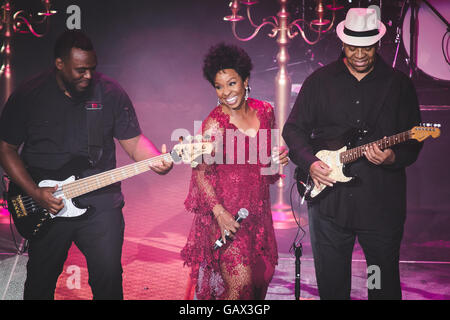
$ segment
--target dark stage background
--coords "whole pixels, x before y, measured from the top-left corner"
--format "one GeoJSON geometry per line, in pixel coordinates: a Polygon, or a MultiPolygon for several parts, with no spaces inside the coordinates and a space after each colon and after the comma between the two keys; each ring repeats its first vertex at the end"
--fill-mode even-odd
{"type": "MultiPolygon", "coordinates": [[[[170,136],[175,129],[184,128],[193,133],[195,121],[202,121],[216,105],[217,98],[211,85],[203,79],[201,70],[203,56],[211,45],[223,41],[236,44],[244,48],[253,59],[254,67],[250,82],[252,88],[251,97],[274,102],[277,45],[274,39],[267,37],[270,28],[264,28],[256,38],[248,42],[240,42],[233,37],[230,24],[222,19],[229,11],[227,0],[153,1],[131,0],[126,1],[114,0],[55,0],[53,8],[59,12],[51,20],[50,32],[43,38],[36,38],[28,34],[17,34],[13,40],[13,52],[12,69],[15,86],[29,77],[53,65],[53,44],[58,35],[66,28],[66,7],[76,3],[81,9],[81,27],[93,40],[99,62],[97,70],[118,81],[126,90],[134,104],[143,132],[159,147],[163,142],[171,146],[170,136]]],[[[449,213],[450,205],[450,171],[447,167],[450,137],[447,133],[450,116],[450,101],[449,82],[430,78],[419,70],[414,79],[419,96],[424,121],[442,123],[442,135],[438,140],[426,141],[418,162],[408,169],[408,220],[404,239],[408,244],[420,243],[405,254],[410,259],[421,260],[450,261],[448,250],[450,243],[449,213]],[[413,255],[413,250],[420,251],[420,255],[413,255]]],[[[341,45],[333,29],[315,46],[309,46],[299,37],[291,41],[289,50],[290,58],[289,71],[293,84],[301,84],[312,71],[336,59],[340,55],[341,45]]],[[[380,53],[388,64],[392,64],[395,48],[394,42],[396,29],[400,24],[400,9],[403,1],[383,1],[382,20],[387,25],[388,31],[382,42],[380,53]]],[[[264,0],[254,8],[255,21],[278,12],[279,6],[276,0],[264,0]]],[[[295,234],[295,228],[277,231],[280,251],[287,253],[295,234]]],[[[35,12],[41,10],[40,0],[15,0],[15,8],[35,12]]],[[[135,193],[141,192],[131,181],[124,189],[126,199],[131,203],[135,193]]],[[[378,1],[340,1],[347,8],[380,3],[378,1]]],[[[405,49],[401,46],[397,66],[400,70],[407,72],[405,49]]],[[[302,1],[291,1],[289,9],[294,19],[299,16],[302,1]]],[[[287,170],[287,185],[284,195],[288,196],[294,168],[291,164],[287,170]]],[[[242,36],[249,34],[248,24],[245,20],[238,25],[238,33],[242,36]]],[[[181,192],[170,201],[177,201],[182,205],[188,189],[181,188],[181,192]]],[[[299,207],[294,191],[294,202],[297,212],[304,216],[305,207],[299,207]]],[[[123,164],[130,162],[120,149],[118,163],[123,164]]],[[[347,10],[340,10],[337,15],[337,22],[343,21],[347,10]]],[[[165,206],[164,196],[150,200],[165,206]]],[[[313,9],[314,1],[306,1],[307,8],[313,9]]],[[[187,169],[176,168],[173,174],[187,169]]],[[[293,91],[292,103],[296,95],[293,91]]]]}
{"type": "MultiPolygon", "coordinates": [[[[252,96],[274,102],[274,79],[277,71],[276,56],[278,50],[275,40],[268,37],[270,27],[264,28],[256,38],[248,42],[237,41],[232,35],[230,25],[221,18],[230,13],[226,1],[195,0],[187,1],[151,1],[89,0],[79,1],[57,0],[53,7],[59,12],[51,20],[50,32],[43,38],[37,38],[27,34],[16,35],[13,39],[12,48],[13,52],[12,69],[14,87],[29,77],[53,65],[53,44],[56,38],[66,27],[66,21],[70,15],[65,12],[68,6],[75,4],[81,8],[81,27],[92,39],[98,55],[98,70],[115,79],[126,89],[135,106],[143,129],[157,145],[169,142],[172,131],[176,128],[185,128],[192,132],[195,120],[203,120],[216,103],[215,90],[203,79],[201,69],[203,56],[210,46],[220,41],[237,44],[243,47],[253,59],[254,67],[251,77],[252,96]]],[[[310,46],[298,37],[291,42],[289,51],[290,57],[289,70],[293,84],[300,84],[315,69],[336,59],[340,53],[341,44],[334,31],[325,35],[317,45],[310,46]]],[[[419,70],[413,79],[417,89],[421,105],[446,106],[450,105],[449,81],[434,80],[419,70]]],[[[382,18],[388,29],[379,53],[391,65],[394,58],[396,27],[403,24],[400,18],[402,1],[383,1],[382,18]]],[[[277,1],[264,0],[255,7],[255,20],[274,14],[280,9],[277,1]]],[[[38,12],[41,8],[40,1],[16,0],[13,5],[18,9],[26,9],[30,12],[38,12]]],[[[408,68],[404,59],[408,57],[401,44],[396,67],[407,74],[408,68]]],[[[347,9],[358,5],[366,6],[380,1],[338,1],[347,9]]],[[[289,9],[293,18],[300,16],[302,0],[290,2],[289,9]]],[[[240,36],[249,34],[248,22],[238,23],[240,36]]],[[[307,17],[313,13],[314,1],[305,1],[308,12],[307,17]]],[[[337,15],[337,22],[344,20],[346,10],[340,10],[337,15]]],[[[439,122],[439,118],[430,116],[430,121],[439,122]]],[[[445,108],[438,108],[443,115],[447,113],[445,108]]],[[[292,92],[292,102],[297,94],[292,92]]]]}

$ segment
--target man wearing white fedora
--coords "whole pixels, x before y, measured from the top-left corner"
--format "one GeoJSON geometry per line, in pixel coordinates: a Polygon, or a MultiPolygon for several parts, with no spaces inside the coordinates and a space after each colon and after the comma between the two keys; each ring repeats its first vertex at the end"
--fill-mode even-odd
{"type": "Polygon", "coordinates": [[[411,81],[406,75],[389,67],[377,53],[378,43],[387,30],[374,9],[351,8],[342,22],[336,28],[337,35],[343,41],[343,51],[338,60],[317,70],[305,80],[283,130],[283,136],[290,150],[290,158],[316,187],[327,186],[322,193],[308,201],[309,226],[318,288],[321,299],[350,299],[352,254],[356,238],[364,251],[368,268],[368,299],[398,299],[402,297],[399,272],[399,255],[406,212],[406,183],[405,168],[417,160],[422,144],[409,142],[382,149],[372,142],[410,129],[420,122],[420,112],[416,93],[411,81]],[[356,177],[347,183],[337,183],[334,177],[335,169],[315,156],[319,150],[337,150],[349,142],[356,146],[366,145],[363,156],[346,168],[346,175],[356,177]]]}

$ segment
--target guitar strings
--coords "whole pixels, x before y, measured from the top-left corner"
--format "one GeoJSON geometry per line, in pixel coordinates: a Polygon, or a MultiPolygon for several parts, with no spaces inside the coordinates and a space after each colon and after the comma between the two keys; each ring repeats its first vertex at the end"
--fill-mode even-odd
{"type": "MultiPolygon", "coordinates": [[[[114,175],[120,172],[122,172],[122,179],[117,180],[120,181],[138,174],[142,173],[151,169],[150,166],[160,160],[174,161],[170,153],[165,153],[149,159],[147,159],[118,168],[81,179],[61,186],[61,190],[66,197],[66,199],[70,199],[89,192],[96,190],[113,183],[114,175]],[[69,197],[66,195],[71,193],[76,193],[72,196],[69,197]],[[90,186],[95,188],[93,190],[89,190],[90,186]],[[82,186],[84,183],[85,187],[82,186]]],[[[22,203],[27,211],[37,204],[31,196],[22,196],[22,203]]]]}
{"type": "Polygon", "coordinates": [[[126,178],[133,176],[146,171],[150,170],[149,164],[151,165],[162,159],[170,161],[173,160],[170,154],[166,153],[152,158],[143,160],[139,162],[133,163],[123,167],[114,169],[110,171],[101,173],[72,182],[62,186],[63,192],[65,195],[73,193],[75,194],[74,196],[66,197],[67,199],[76,197],[78,193],[84,194],[86,191],[90,192],[108,185],[115,182],[110,183],[112,180],[114,175],[121,173],[123,179],[119,179],[118,181],[124,180],[123,176],[126,175],[126,178]],[[90,187],[94,187],[94,189],[89,191],[90,187]]]}
{"type": "Polygon", "coordinates": [[[385,139],[382,139],[345,151],[340,154],[341,163],[348,163],[353,161],[363,156],[363,150],[368,146],[374,143],[385,149],[389,145],[394,145],[407,140],[411,138],[411,130],[409,130],[404,132],[394,135],[385,139]]]}
{"type": "Polygon", "coordinates": [[[170,153],[165,153],[152,158],[143,160],[120,168],[116,168],[109,171],[100,173],[92,176],[87,177],[62,185],[61,190],[67,199],[73,198],[86,193],[102,188],[116,182],[110,182],[114,179],[114,175],[117,175],[120,171],[122,174],[122,178],[116,181],[117,182],[144,172],[150,170],[149,166],[162,159],[169,161],[174,161],[170,153]],[[74,192],[74,195],[68,196],[66,195],[74,192]],[[90,190],[93,186],[95,189],[90,190]]]}
{"type": "MultiPolygon", "coordinates": [[[[86,189],[81,185],[85,184],[87,188],[89,185],[93,186],[94,184],[98,185],[102,183],[111,182],[111,176],[120,172],[122,172],[122,175],[127,175],[127,177],[132,173],[136,173],[136,170],[142,170],[143,167],[148,167],[147,161],[151,163],[150,164],[164,157],[164,155],[161,155],[151,159],[146,159],[142,161],[128,165],[124,167],[114,169],[106,173],[101,173],[72,182],[67,184],[63,186],[63,191],[66,193],[75,192],[77,191],[82,192],[86,189]]],[[[150,170],[150,168],[147,169],[150,170]]]]}

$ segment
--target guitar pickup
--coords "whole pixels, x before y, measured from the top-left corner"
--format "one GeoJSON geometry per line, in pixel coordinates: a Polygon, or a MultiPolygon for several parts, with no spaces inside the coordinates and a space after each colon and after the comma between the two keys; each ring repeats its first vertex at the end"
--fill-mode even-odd
{"type": "Polygon", "coordinates": [[[26,211],[24,206],[23,201],[20,195],[15,198],[11,200],[12,203],[17,216],[17,218],[21,218],[27,216],[27,211],[26,211]]]}

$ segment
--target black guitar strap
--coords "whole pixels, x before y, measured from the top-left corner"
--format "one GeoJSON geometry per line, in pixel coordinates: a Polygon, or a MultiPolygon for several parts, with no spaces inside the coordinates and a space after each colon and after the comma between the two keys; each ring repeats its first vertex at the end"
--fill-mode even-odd
{"type": "Polygon", "coordinates": [[[103,152],[103,112],[102,95],[100,83],[96,83],[94,89],[94,93],[91,100],[85,102],[85,106],[87,118],[88,142],[88,155],[90,164],[94,167],[98,162],[102,156],[103,152]]]}
{"type": "Polygon", "coordinates": [[[387,98],[395,78],[396,78],[396,72],[393,72],[392,74],[386,83],[383,90],[376,108],[371,108],[366,116],[366,120],[365,124],[368,128],[360,128],[363,129],[368,129],[370,133],[371,132],[375,132],[374,131],[378,122],[378,120],[386,104],[386,100],[387,98]]]}

